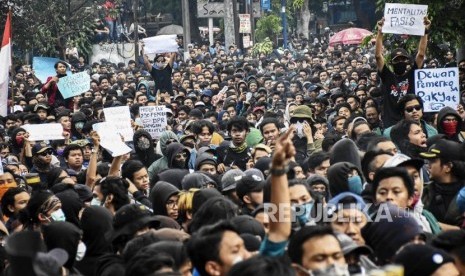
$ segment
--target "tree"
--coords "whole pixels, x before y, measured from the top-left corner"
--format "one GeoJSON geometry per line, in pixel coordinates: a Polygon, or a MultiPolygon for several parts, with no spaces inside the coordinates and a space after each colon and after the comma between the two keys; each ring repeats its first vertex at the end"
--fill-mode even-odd
{"type": "MultiPolygon", "coordinates": [[[[64,57],[65,50],[68,44],[73,44],[84,54],[90,54],[92,45],[91,42],[93,35],[94,19],[98,17],[96,13],[97,5],[91,0],[68,0],[64,1],[50,0],[10,0],[1,2],[0,16],[3,21],[4,16],[11,6],[13,16],[12,20],[13,36],[13,43],[19,48],[24,51],[30,51],[37,55],[64,57]]],[[[4,25],[2,21],[2,29],[4,25]]]]}

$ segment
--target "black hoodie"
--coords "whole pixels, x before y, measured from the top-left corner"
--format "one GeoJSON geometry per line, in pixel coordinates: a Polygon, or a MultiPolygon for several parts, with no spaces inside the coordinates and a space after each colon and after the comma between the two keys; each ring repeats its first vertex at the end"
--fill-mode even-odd
{"type": "Polygon", "coordinates": [[[189,170],[185,169],[170,169],[162,172],[158,174],[158,178],[157,181],[164,181],[169,183],[175,186],[179,189],[181,190],[182,188],[182,181],[184,177],[188,174],[189,174],[189,170]]]}
{"type": "Polygon", "coordinates": [[[87,118],[85,114],[81,112],[77,112],[73,114],[71,120],[72,124],[71,125],[71,131],[73,138],[73,140],[78,139],[82,139],[84,138],[77,130],[75,126],[75,125],[77,122],[81,122],[85,123],[87,120],[87,118]]]}
{"type": "MultiPolygon", "coordinates": [[[[361,164],[361,160],[358,148],[354,141],[350,139],[340,139],[332,148],[330,154],[330,164],[335,164],[339,162],[349,162],[356,166],[359,172],[362,169],[361,164]]],[[[331,180],[330,183],[331,185],[331,180]]]]}
{"type": "Polygon", "coordinates": [[[18,132],[25,132],[27,131],[23,128],[19,127],[20,128],[16,128],[11,132],[10,137],[10,142],[12,146],[12,153],[17,154],[19,154],[20,153],[23,146],[24,145],[19,145],[16,140],[16,136],[18,132]]]}
{"type": "Polygon", "coordinates": [[[457,125],[457,130],[456,134],[451,137],[447,137],[447,139],[452,140],[458,142],[462,142],[460,139],[460,133],[462,129],[463,120],[462,119],[458,113],[453,108],[449,107],[443,107],[439,112],[437,118],[437,128],[438,134],[445,134],[444,130],[442,126],[442,122],[443,122],[446,116],[450,115],[454,116],[457,120],[458,124],[457,125]]]}
{"type": "Polygon", "coordinates": [[[190,152],[185,146],[180,143],[176,142],[172,142],[174,143],[169,144],[167,148],[166,149],[166,155],[168,162],[168,168],[170,169],[175,168],[174,165],[175,158],[178,153],[184,152],[188,155],[187,156],[185,160],[185,164],[183,168],[179,168],[182,169],[187,169],[190,156],[190,152]]]}
{"type": "Polygon", "coordinates": [[[59,183],[53,186],[52,190],[55,194],[60,200],[62,205],[62,210],[66,217],[66,221],[72,223],[78,227],[80,227],[79,214],[84,205],[79,196],[79,195],[72,184],[59,183]]]}
{"type": "Polygon", "coordinates": [[[112,253],[112,244],[102,237],[108,232],[113,230],[113,218],[111,213],[106,208],[98,206],[90,206],[83,210],[81,220],[81,224],[83,232],[82,240],[86,245],[87,248],[85,256],[82,260],[76,263],[76,267],[84,276],[97,276],[96,271],[98,258],[108,253],[112,253]]]}
{"type": "Polygon", "coordinates": [[[334,197],[343,192],[350,192],[348,182],[348,175],[353,169],[357,170],[358,174],[362,179],[363,184],[363,178],[361,170],[353,164],[348,162],[340,162],[333,165],[329,168],[327,173],[329,184],[331,196],[334,197]]]}
{"type": "Polygon", "coordinates": [[[78,246],[81,239],[82,231],[74,225],[70,223],[66,222],[52,222],[42,227],[43,238],[47,248],[49,251],[55,248],[62,248],[67,252],[69,257],[67,262],[63,266],[71,271],[73,271],[78,246]]]}
{"type": "Polygon", "coordinates": [[[154,215],[161,215],[168,216],[166,209],[166,203],[170,197],[178,193],[179,193],[179,189],[173,185],[167,182],[159,181],[155,185],[151,191],[149,197],[152,203],[152,207],[153,209],[154,215]]]}
{"type": "Polygon", "coordinates": [[[140,129],[135,132],[133,138],[135,152],[136,158],[140,161],[148,168],[154,162],[159,158],[156,154],[155,151],[153,141],[151,136],[147,131],[140,129]],[[142,149],[138,148],[137,143],[137,142],[141,136],[145,136],[150,141],[150,145],[148,149],[142,149]]]}

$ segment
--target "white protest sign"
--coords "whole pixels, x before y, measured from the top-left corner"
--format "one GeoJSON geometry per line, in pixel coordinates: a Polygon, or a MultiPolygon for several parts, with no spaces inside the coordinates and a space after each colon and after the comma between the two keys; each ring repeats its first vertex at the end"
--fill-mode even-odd
{"type": "Polygon", "coordinates": [[[73,74],[59,79],[57,85],[64,99],[76,96],[89,90],[90,88],[90,75],[86,72],[82,72],[73,74]]]}
{"type": "Polygon", "coordinates": [[[239,33],[251,33],[251,25],[250,14],[239,14],[239,33]]]}
{"type": "Polygon", "coordinates": [[[100,145],[108,151],[114,157],[123,155],[127,153],[131,152],[131,148],[126,145],[121,139],[114,124],[107,122],[98,123],[93,125],[93,129],[99,134],[100,140],[100,145]]]}
{"type": "Polygon", "coordinates": [[[383,33],[406,34],[421,36],[423,36],[425,32],[424,22],[424,18],[427,14],[428,6],[426,5],[402,4],[392,3],[386,3],[384,13],[384,17],[385,19],[382,31],[383,33]]]}
{"type": "Polygon", "coordinates": [[[22,126],[29,134],[29,140],[33,141],[54,140],[60,140],[65,139],[63,135],[63,128],[61,124],[59,123],[47,123],[45,124],[27,124],[22,126]]]}
{"type": "Polygon", "coordinates": [[[153,53],[157,54],[177,52],[179,46],[176,41],[176,35],[158,35],[160,36],[155,36],[142,39],[144,43],[144,53],[149,54],[153,54],[153,53]]]}
{"type": "Polygon", "coordinates": [[[458,68],[449,67],[451,68],[425,69],[415,70],[415,93],[423,100],[424,112],[436,112],[446,106],[456,109],[460,99],[459,94],[459,85],[458,68]]]}
{"type": "Polygon", "coordinates": [[[140,118],[143,126],[146,131],[150,134],[152,138],[157,139],[160,137],[161,133],[166,130],[167,123],[166,110],[165,106],[141,106],[139,109],[140,118]]]}
{"type": "Polygon", "coordinates": [[[120,106],[116,107],[104,108],[103,110],[105,117],[105,122],[109,122],[115,126],[117,134],[121,134],[123,137],[125,142],[132,141],[133,139],[133,130],[131,126],[131,120],[129,108],[128,106],[120,106]]]}

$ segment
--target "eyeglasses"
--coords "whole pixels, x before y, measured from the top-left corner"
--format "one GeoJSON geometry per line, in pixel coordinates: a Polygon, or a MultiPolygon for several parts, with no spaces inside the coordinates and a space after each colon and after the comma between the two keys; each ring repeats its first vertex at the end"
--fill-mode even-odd
{"type": "Polygon", "coordinates": [[[40,154],[40,155],[46,157],[44,156],[50,155],[54,154],[52,153],[54,152],[50,149],[45,151],[41,153],[40,154]]]}
{"type": "Polygon", "coordinates": [[[415,105],[415,106],[406,107],[405,110],[405,112],[410,113],[414,112],[413,111],[413,110],[420,111],[422,110],[422,107],[419,105],[415,105]]]}
{"type": "Polygon", "coordinates": [[[177,201],[171,200],[170,200],[166,202],[166,206],[168,206],[170,208],[175,208],[173,207],[178,205],[177,201]]]}

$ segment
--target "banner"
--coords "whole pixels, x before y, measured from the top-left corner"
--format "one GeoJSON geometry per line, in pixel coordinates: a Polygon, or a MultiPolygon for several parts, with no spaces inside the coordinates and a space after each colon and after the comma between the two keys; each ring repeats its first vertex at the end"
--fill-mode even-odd
{"type": "Polygon", "coordinates": [[[451,68],[423,69],[415,70],[415,93],[423,100],[424,112],[436,112],[445,106],[449,106],[455,110],[460,101],[459,90],[459,79],[458,68],[451,68]]]}
{"type": "Polygon", "coordinates": [[[61,140],[65,139],[63,135],[63,128],[61,124],[59,123],[48,123],[44,124],[27,124],[22,126],[29,134],[29,140],[34,141],[42,141],[57,140],[61,140]]]}
{"type": "Polygon", "coordinates": [[[383,33],[406,34],[412,35],[423,36],[425,32],[424,22],[424,18],[427,14],[428,6],[426,5],[402,4],[386,3],[384,13],[384,17],[385,19],[382,31],[383,33]]]}
{"type": "MultiPolygon", "coordinates": [[[[226,15],[225,9],[225,5],[224,1],[218,0],[214,1],[208,0],[197,0],[197,18],[224,18],[226,15]]],[[[255,1],[252,2],[253,16],[256,18],[261,16],[261,12],[260,1],[255,1]]],[[[266,0],[269,2],[271,0],[266,0]]],[[[272,8],[267,8],[270,9],[272,8]]]]}
{"type": "Polygon", "coordinates": [[[149,133],[153,139],[158,139],[162,133],[166,130],[167,123],[166,110],[165,106],[141,106],[139,109],[140,118],[145,131],[146,130],[149,133]]]}
{"type": "Polygon", "coordinates": [[[121,106],[117,107],[104,108],[103,110],[105,117],[105,122],[108,122],[115,126],[116,132],[117,134],[121,134],[123,137],[125,142],[132,141],[133,139],[133,130],[131,126],[131,120],[129,108],[128,106],[121,106]]]}
{"type": "Polygon", "coordinates": [[[156,53],[154,54],[170,53],[177,52],[179,47],[179,46],[176,41],[176,35],[158,35],[160,36],[155,36],[142,39],[144,43],[144,50],[146,54],[151,54],[156,53]]]}
{"type": "Polygon", "coordinates": [[[89,90],[90,88],[90,77],[87,72],[82,72],[73,74],[59,79],[57,85],[64,99],[76,96],[89,90]]]}
{"type": "Polygon", "coordinates": [[[132,151],[131,148],[126,145],[121,139],[116,128],[112,123],[106,122],[98,123],[93,125],[93,130],[99,134],[100,140],[100,145],[104,148],[114,157],[123,155],[132,151]]]}

